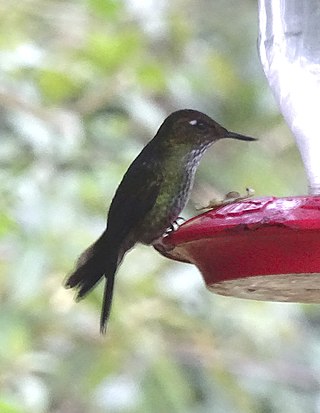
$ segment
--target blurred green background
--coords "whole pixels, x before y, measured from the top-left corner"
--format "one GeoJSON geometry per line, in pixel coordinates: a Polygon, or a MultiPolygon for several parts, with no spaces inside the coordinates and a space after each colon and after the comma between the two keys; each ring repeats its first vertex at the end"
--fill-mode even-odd
{"type": "Polygon", "coordinates": [[[151,247],[138,246],[128,254],[117,276],[113,309],[107,336],[99,336],[99,316],[102,294],[102,285],[80,303],[74,303],[73,294],[61,286],[77,257],[104,229],[106,213],[114,192],[125,170],[147,141],[153,136],[163,119],[173,110],[191,108],[204,111],[229,129],[260,138],[259,142],[250,144],[233,141],[218,142],[205,156],[198,171],[191,201],[184,213],[185,218],[196,214],[196,207],[233,190],[243,193],[247,186],[254,188],[257,195],[305,194],[307,185],[302,165],[291,134],[280,116],[264,77],[257,53],[257,2],[252,0],[122,0],[29,0],[5,2],[0,1],[0,174],[0,413],[101,413],[175,412],[192,413],[222,412],[237,413],[319,412],[320,350],[319,307],[249,301],[213,295],[207,291],[198,270],[190,265],[172,262],[162,257],[151,247]]]}

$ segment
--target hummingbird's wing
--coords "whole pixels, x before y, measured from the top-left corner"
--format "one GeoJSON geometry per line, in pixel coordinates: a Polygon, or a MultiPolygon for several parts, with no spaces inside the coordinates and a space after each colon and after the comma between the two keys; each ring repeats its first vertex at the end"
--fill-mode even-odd
{"type": "Polygon", "coordinates": [[[137,227],[154,205],[159,194],[163,179],[161,171],[161,164],[159,167],[153,162],[133,162],[124,176],[117,190],[110,207],[108,215],[108,220],[107,231],[114,240],[121,243],[132,230],[137,227]]]}
{"type": "Polygon", "coordinates": [[[113,291],[115,274],[118,263],[122,260],[123,254],[139,240],[135,238],[134,228],[139,228],[139,225],[155,204],[157,198],[161,188],[162,179],[161,168],[157,168],[156,163],[149,160],[144,161],[145,156],[140,156],[133,162],[124,176],[117,190],[110,207],[108,215],[108,220],[106,234],[109,243],[114,251],[117,251],[117,257],[116,266],[110,271],[105,272],[106,281],[100,321],[100,329],[103,334],[106,329],[106,324],[110,313],[113,291]]]}
{"type": "Polygon", "coordinates": [[[106,325],[110,312],[111,307],[115,275],[119,261],[121,261],[123,255],[137,240],[134,239],[134,230],[144,218],[148,212],[154,206],[161,187],[162,177],[159,167],[155,170],[155,163],[149,162],[134,162],[128,170],[118,188],[110,207],[108,217],[107,231],[91,246],[82,255],[75,270],[69,277],[66,283],[67,287],[72,288],[76,287],[78,290],[78,298],[84,297],[97,283],[104,274],[106,281],[101,315],[100,330],[104,333],[106,329],[106,325]],[[130,241],[128,246],[128,235],[131,231],[130,241]]]}

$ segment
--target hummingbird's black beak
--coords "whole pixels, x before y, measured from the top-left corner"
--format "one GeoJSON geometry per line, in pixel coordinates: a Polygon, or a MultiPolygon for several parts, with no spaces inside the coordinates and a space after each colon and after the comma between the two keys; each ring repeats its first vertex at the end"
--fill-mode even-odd
{"type": "Polygon", "coordinates": [[[258,139],[251,137],[250,137],[233,132],[227,131],[225,136],[223,137],[227,138],[236,139],[246,141],[255,141],[258,139]]]}

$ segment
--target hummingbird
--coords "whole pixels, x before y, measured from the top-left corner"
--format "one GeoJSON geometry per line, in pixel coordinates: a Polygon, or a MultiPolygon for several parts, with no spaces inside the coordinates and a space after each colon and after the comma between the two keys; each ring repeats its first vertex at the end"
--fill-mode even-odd
{"type": "Polygon", "coordinates": [[[207,149],[214,143],[221,139],[229,138],[245,141],[253,141],[257,139],[229,131],[205,114],[195,110],[186,109],[173,112],[164,121],[153,138],[142,150],[129,167],[118,187],[113,198],[108,212],[106,228],[100,237],[79,256],[75,268],[65,283],[65,288],[75,288],[77,292],[76,299],[81,299],[90,292],[104,276],[105,286],[100,322],[100,330],[103,335],[106,331],[107,323],[110,313],[113,294],[115,275],[126,253],[137,243],[152,245],[174,224],[189,198],[193,184],[195,173],[201,158],[207,149]]]}

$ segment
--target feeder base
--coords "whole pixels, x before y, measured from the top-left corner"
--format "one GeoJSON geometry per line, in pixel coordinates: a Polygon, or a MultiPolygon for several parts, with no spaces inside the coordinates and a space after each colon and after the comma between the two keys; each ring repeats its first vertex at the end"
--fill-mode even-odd
{"type": "Polygon", "coordinates": [[[304,274],[286,274],[266,275],[252,276],[219,282],[207,285],[208,289],[213,292],[222,295],[248,299],[270,301],[287,302],[316,303],[320,302],[320,273],[306,273],[304,274]]]}

